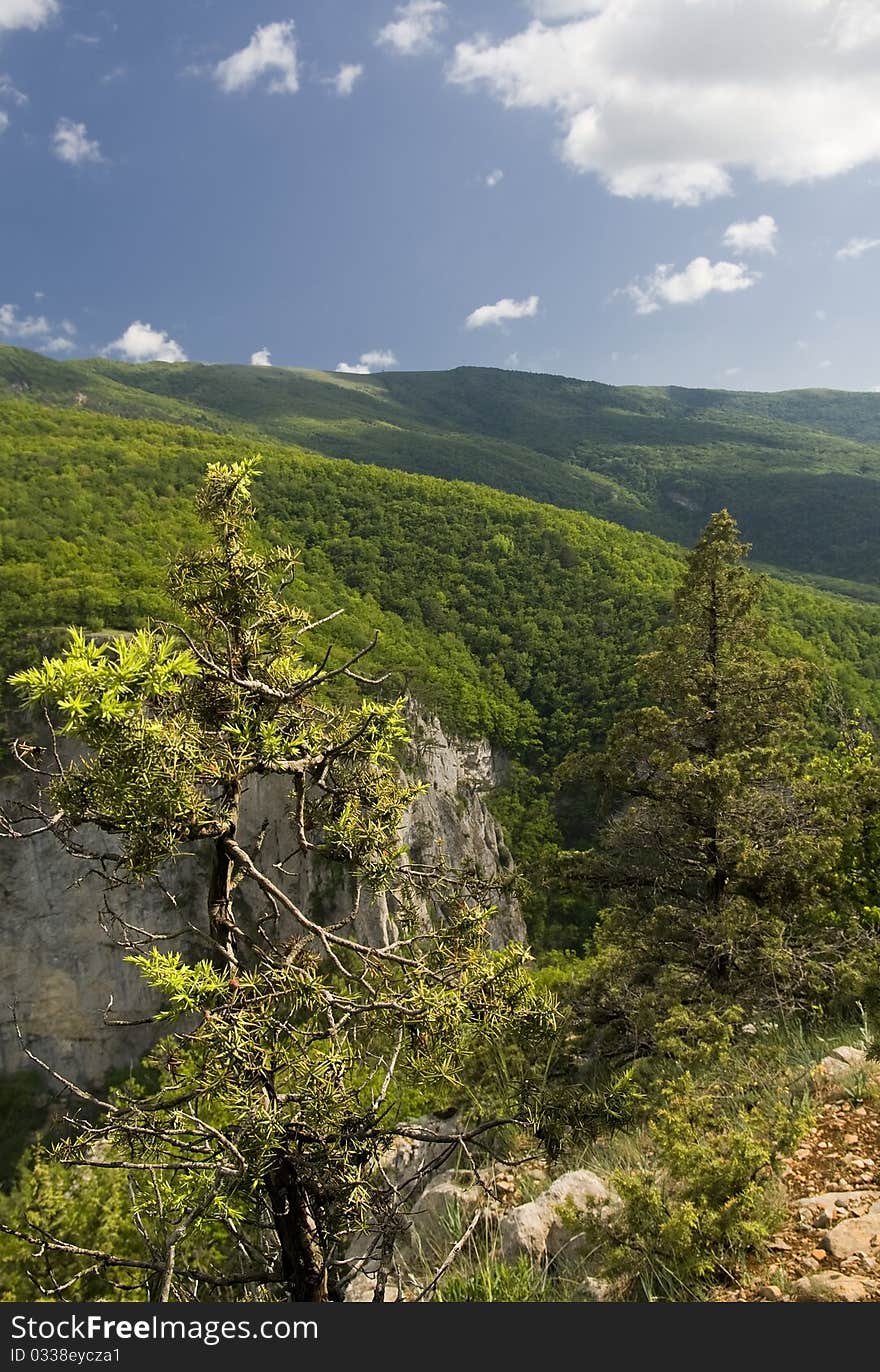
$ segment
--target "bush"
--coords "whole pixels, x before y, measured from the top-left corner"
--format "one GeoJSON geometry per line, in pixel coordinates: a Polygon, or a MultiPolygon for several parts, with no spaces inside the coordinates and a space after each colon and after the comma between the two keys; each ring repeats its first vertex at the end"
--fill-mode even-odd
{"type": "Polygon", "coordinates": [[[618,1171],[611,1179],[624,1204],[611,1226],[606,1275],[620,1281],[629,1300],[704,1300],[707,1286],[722,1276],[735,1277],[749,1256],[761,1253],[784,1213],[776,1164],[808,1126],[802,1074],[791,1068],[780,1083],[778,1066],[753,1053],[736,1059],[722,1051],[709,1074],[698,1076],[687,1070],[659,1088],[659,1103],[649,1128],[651,1155],[642,1167],[618,1171]]]}

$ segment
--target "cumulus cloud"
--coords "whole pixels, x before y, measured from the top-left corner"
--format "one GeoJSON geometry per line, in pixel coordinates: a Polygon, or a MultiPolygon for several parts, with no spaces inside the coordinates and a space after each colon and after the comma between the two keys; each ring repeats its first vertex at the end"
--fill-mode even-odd
{"type": "Polygon", "coordinates": [[[330,78],[330,82],[333,86],[337,95],[343,98],[351,95],[356,84],[363,74],[364,68],[362,64],[342,64],[334,77],[330,78]]]}
{"type": "Polygon", "coordinates": [[[60,160],[72,165],[79,165],[90,162],[100,162],[104,160],[98,141],[90,139],[87,135],[87,129],[85,123],[77,123],[67,118],[60,118],[51,139],[53,153],[60,160]]]}
{"type": "Polygon", "coordinates": [[[250,364],[254,366],[267,367],[271,367],[271,352],[267,349],[263,348],[254,352],[251,356],[250,360],[250,364]]]}
{"type": "Polygon", "coordinates": [[[493,188],[497,186],[504,177],[504,173],[502,169],[496,168],[489,173],[485,179],[485,183],[488,187],[493,188]]]}
{"type": "Polygon", "coordinates": [[[752,221],[741,221],[730,224],[723,235],[723,244],[738,255],[745,255],[751,253],[775,253],[778,227],[773,217],[765,214],[752,221]]]}
{"type": "Polygon", "coordinates": [[[42,26],[59,12],[60,7],[56,0],[0,0],[0,30],[9,30],[25,28],[34,30],[42,26]]]}
{"type": "Polygon", "coordinates": [[[214,78],[223,91],[230,93],[247,89],[267,74],[274,74],[267,87],[268,93],[295,93],[299,88],[298,56],[293,20],[285,20],[257,27],[248,44],[217,64],[213,71],[214,78]]]}
{"type": "Polygon", "coordinates": [[[863,254],[880,246],[880,238],[853,237],[835,253],[835,257],[840,260],[860,258],[863,254]]]}
{"type": "Polygon", "coordinates": [[[500,325],[509,321],[536,316],[539,304],[539,296],[534,295],[519,301],[509,298],[504,298],[491,305],[484,305],[474,310],[465,321],[465,327],[472,330],[491,325],[500,325]]]}
{"type": "Polygon", "coordinates": [[[18,313],[18,305],[7,303],[0,306],[0,336],[19,340],[51,333],[52,327],[44,316],[29,316],[21,317],[18,313]]]}
{"type": "Polygon", "coordinates": [[[576,169],[597,174],[614,194],[631,197],[646,196],[690,206],[730,192],[732,169],[745,169],[761,180],[791,184],[840,175],[880,157],[880,16],[875,0],[609,0],[591,6],[548,2],[533,7],[542,16],[500,42],[483,36],[458,44],[447,78],[460,86],[485,88],[506,106],[556,110],[563,130],[562,155],[576,169]]]}
{"type": "Polygon", "coordinates": [[[130,324],[121,336],[104,349],[104,354],[118,353],[126,360],[134,362],[184,362],[188,360],[184,351],[176,341],[169,337],[165,331],[154,329],[150,324],[137,320],[130,324]]]}
{"type": "Polygon", "coordinates": [[[377,370],[385,369],[398,365],[398,361],[394,353],[389,350],[371,350],[361,354],[357,364],[351,364],[341,361],[336,368],[336,372],[365,375],[377,370]]]}
{"type": "Polygon", "coordinates": [[[671,264],[659,264],[651,275],[639,281],[632,282],[618,292],[633,300],[637,314],[644,315],[656,312],[664,305],[694,304],[714,292],[727,293],[745,290],[755,285],[759,277],[757,273],[751,272],[741,263],[722,261],[713,263],[703,255],[694,259],[681,272],[675,272],[671,264]]]}
{"type": "MultiPolygon", "coordinates": [[[[71,351],[74,347],[73,337],[76,333],[76,327],[70,320],[64,320],[59,324],[53,324],[43,315],[19,315],[18,305],[7,303],[0,306],[0,337],[40,350],[52,352],[71,351]]],[[[36,298],[43,298],[43,293],[37,292],[36,298]]]]}
{"type": "Polygon", "coordinates": [[[390,21],[381,29],[376,41],[402,55],[417,55],[430,49],[436,35],[446,24],[447,5],[441,0],[411,0],[396,7],[394,19],[390,21]]]}

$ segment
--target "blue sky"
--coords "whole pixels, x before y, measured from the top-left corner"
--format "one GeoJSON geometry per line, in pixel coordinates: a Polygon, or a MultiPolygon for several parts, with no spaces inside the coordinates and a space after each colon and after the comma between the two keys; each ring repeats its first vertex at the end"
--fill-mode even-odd
{"type": "Polygon", "coordinates": [[[865,390],[880,387],[880,357],[875,342],[880,266],[880,7],[876,0],[412,0],[267,0],[245,5],[235,0],[0,0],[1,338],[63,357],[90,355],[302,366],[421,370],[461,365],[504,366],[618,382],[764,389],[823,386],[865,390]]]}

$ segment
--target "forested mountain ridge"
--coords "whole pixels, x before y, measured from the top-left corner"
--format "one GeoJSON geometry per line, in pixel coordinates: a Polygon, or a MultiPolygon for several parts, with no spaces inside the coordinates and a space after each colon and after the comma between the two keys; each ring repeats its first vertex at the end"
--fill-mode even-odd
{"type": "Polygon", "coordinates": [[[474,368],[428,373],[388,373],[360,376],[285,368],[189,364],[130,364],[99,359],[57,362],[21,349],[1,348],[0,388],[44,403],[87,408],[123,417],[161,420],[309,448],[327,455],[479,484],[591,514],[683,544],[692,543],[711,511],[726,505],[734,511],[758,561],[873,599],[880,576],[880,395],[817,391],[771,394],[650,387],[617,387],[553,376],[474,368]]]}
{"type": "MultiPolygon", "coordinates": [[[[312,610],[326,613],[342,605],[347,612],[332,628],[345,647],[362,647],[376,627],[384,630],[378,661],[398,668],[415,691],[459,732],[477,734],[549,762],[591,742],[631,695],[632,663],[667,610],[681,564],[679,551],[655,539],[594,518],[480,487],[354,464],[263,441],[263,473],[255,488],[264,536],[303,548],[303,568],[297,591],[312,610]]],[[[54,408],[15,398],[0,403],[0,467],[3,485],[0,650],[7,666],[24,665],[68,624],[125,628],[168,610],[162,582],[168,558],[197,534],[188,500],[209,461],[231,460],[252,447],[250,439],[171,425],[54,408]]],[[[773,581],[767,592],[776,649],[816,660],[850,702],[880,716],[880,609],[773,581]]]]}

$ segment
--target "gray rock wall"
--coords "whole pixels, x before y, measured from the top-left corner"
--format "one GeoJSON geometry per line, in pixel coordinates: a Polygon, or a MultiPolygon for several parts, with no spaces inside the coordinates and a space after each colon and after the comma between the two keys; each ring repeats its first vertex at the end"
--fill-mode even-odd
{"type": "MultiPolygon", "coordinates": [[[[181,859],[166,881],[176,905],[154,884],[108,891],[90,863],[72,859],[50,835],[0,845],[0,1075],[29,1067],[15,1034],[12,1005],[30,1049],[64,1075],[84,1084],[99,1084],[110,1072],[132,1067],[155,1036],[150,1026],[116,1027],[104,1025],[105,1011],[112,995],[112,1017],[131,1021],[149,1015],[154,1007],[138,975],[114,939],[114,914],[145,930],[175,934],[185,925],[206,929],[205,859],[196,854],[181,859]]],[[[426,785],[405,818],[401,838],[415,861],[427,863],[442,857],[451,868],[471,868],[486,878],[511,875],[512,863],[484,796],[498,781],[497,764],[488,743],[467,743],[447,737],[436,719],[411,717],[414,745],[409,774],[426,785]]],[[[261,858],[264,869],[287,859],[294,842],[286,821],[287,786],[281,778],[254,778],[244,799],[241,828],[246,844],[268,820],[261,858]]],[[[309,916],[324,922],[342,920],[353,910],[353,889],[336,868],[310,860],[298,863],[284,886],[309,916]]],[[[363,940],[378,943],[387,935],[388,913],[381,895],[362,905],[354,924],[363,940]]],[[[491,933],[496,946],[526,936],[516,899],[500,900],[491,933]]],[[[165,949],[200,946],[191,929],[182,937],[162,944],[165,949]]],[[[0,804],[23,794],[18,782],[0,787],[0,804]]],[[[252,919],[264,912],[250,903],[252,919]]]]}

